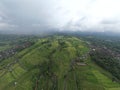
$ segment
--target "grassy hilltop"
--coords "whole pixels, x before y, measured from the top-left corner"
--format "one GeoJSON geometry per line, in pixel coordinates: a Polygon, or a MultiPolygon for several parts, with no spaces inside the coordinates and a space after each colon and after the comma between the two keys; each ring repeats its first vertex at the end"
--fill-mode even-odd
{"type": "Polygon", "coordinates": [[[0,90],[120,90],[120,84],[116,82],[112,82],[111,75],[111,74],[107,72],[98,66],[93,62],[91,60],[89,54],[89,48],[86,43],[86,42],[82,40],[75,37],[61,36],[50,36],[52,37],[41,38],[33,45],[30,47],[23,50],[14,56],[9,58],[5,60],[0,63],[0,90]]]}

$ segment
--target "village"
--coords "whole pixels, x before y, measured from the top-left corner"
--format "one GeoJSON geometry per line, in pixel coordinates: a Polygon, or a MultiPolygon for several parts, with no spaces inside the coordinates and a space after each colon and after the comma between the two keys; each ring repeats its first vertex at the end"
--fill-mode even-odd
{"type": "Polygon", "coordinates": [[[31,46],[33,43],[28,41],[22,44],[18,45],[17,45],[9,49],[2,51],[0,51],[0,62],[5,59],[10,57],[16,54],[20,51],[26,48],[31,46]]]}

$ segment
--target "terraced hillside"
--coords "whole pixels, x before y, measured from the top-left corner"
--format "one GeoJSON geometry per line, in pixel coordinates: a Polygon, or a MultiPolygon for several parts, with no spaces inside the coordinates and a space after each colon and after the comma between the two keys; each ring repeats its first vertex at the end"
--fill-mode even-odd
{"type": "Polygon", "coordinates": [[[82,41],[82,40],[75,37],[56,36],[52,36],[52,37],[41,38],[32,46],[24,50],[23,50],[16,55],[8,59],[4,60],[0,63],[0,90],[120,90],[120,84],[116,82],[112,82],[111,76],[110,74],[99,67],[90,60],[89,53],[89,49],[86,43],[87,42],[82,41]]]}

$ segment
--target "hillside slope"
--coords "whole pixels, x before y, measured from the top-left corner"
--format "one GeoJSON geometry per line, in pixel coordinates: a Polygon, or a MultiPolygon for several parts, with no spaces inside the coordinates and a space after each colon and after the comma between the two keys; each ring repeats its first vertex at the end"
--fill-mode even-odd
{"type": "Polygon", "coordinates": [[[0,90],[120,90],[120,85],[116,82],[111,82],[113,81],[109,78],[110,74],[99,67],[94,63],[90,60],[89,51],[89,49],[86,43],[80,39],[76,38],[77,37],[54,36],[52,37],[41,38],[32,46],[22,51],[13,57],[10,58],[5,60],[0,63],[0,90]]]}

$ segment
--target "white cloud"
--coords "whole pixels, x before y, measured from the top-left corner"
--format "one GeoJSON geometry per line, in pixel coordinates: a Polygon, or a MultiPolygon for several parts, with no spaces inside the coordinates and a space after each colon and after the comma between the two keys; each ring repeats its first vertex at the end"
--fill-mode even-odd
{"type": "Polygon", "coordinates": [[[7,30],[12,29],[17,27],[18,26],[6,23],[0,23],[0,30],[7,30]]]}
{"type": "Polygon", "coordinates": [[[32,28],[34,31],[34,28],[42,29],[57,28],[64,30],[64,29],[75,30],[93,30],[97,31],[112,30],[120,31],[119,22],[120,24],[120,0],[1,0],[0,3],[0,21],[5,24],[1,24],[1,27],[5,27],[13,25],[17,26],[21,26],[21,27],[26,29],[27,28],[28,30],[32,28]]]}

